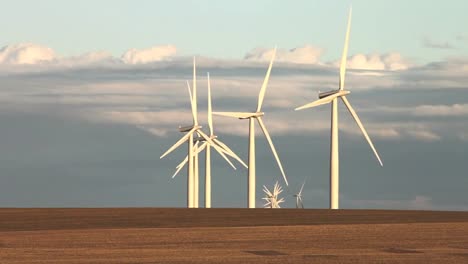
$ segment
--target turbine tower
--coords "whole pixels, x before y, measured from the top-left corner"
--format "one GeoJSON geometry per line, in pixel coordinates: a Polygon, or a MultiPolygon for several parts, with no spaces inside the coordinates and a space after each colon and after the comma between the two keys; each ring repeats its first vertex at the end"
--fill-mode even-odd
{"type": "Polygon", "coordinates": [[[360,119],[346,97],[346,95],[350,94],[350,91],[344,90],[344,86],[347,58],[348,46],[351,20],[352,10],[350,9],[349,14],[346,34],[344,47],[340,66],[339,85],[339,89],[321,93],[319,95],[319,99],[315,101],[297,108],[294,110],[300,110],[317,106],[329,103],[331,103],[331,127],[330,150],[330,209],[339,209],[339,159],[338,136],[338,97],[342,100],[359,127],[374,153],[381,166],[384,166],[360,119]]]}
{"type": "MultiPolygon", "coordinates": [[[[212,145],[202,137],[195,139],[195,149],[193,154],[196,158],[201,151],[205,150],[205,155],[206,160],[205,165],[205,208],[211,208],[211,149],[212,145]],[[198,146],[198,142],[203,142],[199,148],[198,146]]],[[[223,153],[235,159],[245,167],[247,168],[247,166],[228,146],[218,139],[214,133],[212,116],[211,93],[211,89],[209,73],[207,74],[208,88],[208,124],[210,132],[209,138],[216,144],[223,153]]],[[[188,160],[188,156],[176,167],[177,169],[173,176],[174,178],[182,168],[187,164],[188,160]]],[[[236,168],[229,159],[225,158],[228,163],[235,169],[236,168]]],[[[217,148],[216,150],[219,152],[217,148]]]]}
{"type": "Polygon", "coordinates": [[[255,195],[256,186],[255,149],[255,120],[257,120],[271,148],[273,154],[276,160],[286,184],[288,186],[288,182],[279,158],[270,136],[263,122],[262,117],[265,114],[261,110],[262,105],[271,71],[276,52],[276,47],[275,47],[270,64],[268,69],[262,86],[259,93],[258,102],[257,108],[255,112],[215,112],[212,114],[223,116],[233,117],[241,119],[249,119],[249,139],[248,184],[248,208],[255,208],[255,195]]]}
{"type": "MultiPolygon", "coordinates": [[[[191,208],[195,207],[195,186],[194,182],[195,180],[194,155],[193,157],[194,149],[194,134],[197,134],[213,145],[214,143],[201,129],[202,127],[198,123],[197,112],[196,91],[196,62],[194,56],[193,61],[193,97],[189,84],[188,87],[192,112],[193,124],[188,126],[183,127],[179,126],[179,131],[186,134],[163,154],[160,158],[161,160],[163,158],[181,145],[187,141],[188,145],[188,155],[187,180],[187,207],[191,208]]],[[[215,149],[218,150],[223,158],[227,159],[227,158],[222,151],[218,146],[214,146],[215,149]]]]}

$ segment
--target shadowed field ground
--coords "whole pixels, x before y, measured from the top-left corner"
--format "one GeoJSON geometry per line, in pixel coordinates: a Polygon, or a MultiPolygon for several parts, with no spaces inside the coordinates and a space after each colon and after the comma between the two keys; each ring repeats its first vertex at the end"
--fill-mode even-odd
{"type": "Polygon", "coordinates": [[[468,212],[393,211],[373,210],[307,210],[285,209],[277,210],[263,209],[187,209],[136,208],[115,208],[111,209],[0,209],[0,263],[159,263],[468,263],[468,212]]]}

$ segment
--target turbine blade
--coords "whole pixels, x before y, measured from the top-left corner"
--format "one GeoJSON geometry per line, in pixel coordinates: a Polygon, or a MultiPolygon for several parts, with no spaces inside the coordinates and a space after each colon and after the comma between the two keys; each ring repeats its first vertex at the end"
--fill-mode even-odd
{"type": "Polygon", "coordinates": [[[197,150],[196,154],[198,154],[204,150],[205,150],[206,147],[208,143],[205,141],[197,150]]]}
{"type": "Polygon", "coordinates": [[[197,113],[197,92],[196,75],[196,60],[194,56],[193,61],[193,84],[192,82],[193,88],[193,102],[194,106],[193,108],[194,110],[195,124],[198,124],[197,113]]]}
{"type": "Polygon", "coordinates": [[[187,84],[190,100],[191,109],[193,118],[193,124],[197,123],[196,122],[196,116],[194,107],[193,98],[190,85],[188,81],[186,82],[187,84]]]}
{"type": "Polygon", "coordinates": [[[300,197],[302,194],[303,188],[305,184],[305,179],[302,185],[299,193],[298,194],[300,197]]]}
{"type": "Polygon", "coordinates": [[[219,116],[223,116],[239,118],[247,118],[255,114],[256,113],[244,112],[213,112],[213,114],[219,116]]]}
{"type": "Polygon", "coordinates": [[[258,104],[256,112],[260,112],[264,98],[268,83],[270,76],[271,71],[274,59],[275,59],[276,51],[276,46],[273,51],[273,53],[265,78],[260,91],[258,100],[258,104]]]}
{"type": "Polygon", "coordinates": [[[360,120],[360,119],[345,96],[342,96],[341,98],[344,103],[355,120],[361,130],[363,134],[370,146],[379,162],[382,167],[383,165],[383,164],[380,157],[375,148],[362,123],[360,120]]]}
{"type": "Polygon", "coordinates": [[[258,116],[257,120],[268,142],[271,148],[273,154],[276,160],[281,172],[285,182],[287,186],[289,185],[288,182],[287,178],[283,169],[282,165],[275,148],[271,138],[261,118],[259,117],[258,116]]]}
{"type": "MultiPolygon", "coordinates": [[[[176,168],[177,168],[176,172],[173,174],[172,178],[174,178],[187,163],[188,161],[188,154],[183,161],[179,164],[178,164],[176,168]]],[[[198,142],[194,145],[194,153],[197,154],[198,154],[206,148],[207,143],[205,142],[199,147],[197,146],[198,142]]]]}
{"type": "Polygon", "coordinates": [[[234,158],[246,168],[248,168],[247,164],[239,158],[237,154],[236,154],[225,144],[221,141],[215,138],[212,140],[219,145],[225,150],[226,150],[227,154],[234,158]]]}
{"type": "Polygon", "coordinates": [[[192,134],[195,130],[194,128],[187,133],[178,141],[162,155],[160,156],[160,160],[161,159],[178,147],[188,139],[191,133],[192,134]]]}
{"type": "Polygon", "coordinates": [[[179,168],[185,166],[185,165],[188,161],[188,156],[187,154],[183,161],[179,163],[176,167],[177,168],[179,168]]]}
{"type": "Polygon", "coordinates": [[[353,8],[350,8],[349,13],[347,27],[345,39],[345,43],[344,45],[342,57],[340,67],[340,72],[339,89],[342,90],[344,89],[345,76],[346,70],[347,57],[349,42],[349,36],[351,23],[352,9],[353,8]]]}
{"type": "Polygon", "coordinates": [[[232,163],[226,156],[223,152],[223,149],[216,145],[206,134],[201,131],[199,131],[201,136],[207,141],[210,146],[211,146],[223,157],[234,170],[236,170],[236,168],[232,163]]]}
{"type": "Polygon", "coordinates": [[[208,72],[207,74],[208,88],[208,114],[207,112],[208,118],[208,124],[210,132],[210,136],[213,136],[213,129],[212,112],[211,95],[211,94],[210,76],[208,72]]]}
{"type": "Polygon", "coordinates": [[[312,102],[299,107],[295,108],[295,111],[301,110],[314,107],[325,104],[329,103],[336,97],[329,96],[327,97],[325,97],[312,102]]]}
{"type": "Polygon", "coordinates": [[[188,161],[187,157],[184,161],[185,161],[182,165],[182,163],[178,165],[181,167],[177,167],[177,169],[173,175],[172,174],[172,178],[176,178],[175,177],[185,165],[188,161]]]}

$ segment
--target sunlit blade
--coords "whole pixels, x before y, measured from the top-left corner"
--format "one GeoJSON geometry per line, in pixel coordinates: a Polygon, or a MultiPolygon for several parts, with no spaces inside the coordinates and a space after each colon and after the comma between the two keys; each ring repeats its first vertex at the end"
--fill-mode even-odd
{"type": "Polygon", "coordinates": [[[236,168],[232,163],[226,156],[224,153],[224,150],[214,143],[206,134],[201,131],[200,130],[200,134],[210,145],[211,146],[223,157],[234,170],[236,170],[236,168]]]}
{"type": "Polygon", "coordinates": [[[198,147],[196,154],[198,154],[205,149],[208,143],[208,142],[205,141],[200,147],[198,147]]]}
{"type": "Polygon", "coordinates": [[[375,148],[362,123],[360,120],[360,119],[354,110],[345,96],[342,96],[341,98],[344,103],[355,120],[369,144],[379,162],[382,167],[383,165],[383,164],[380,157],[375,148]]]}
{"type": "Polygon", "coordinates": [[[189,94],[191,107],[193,119],[193,122],[195,125],[196,121],[196,111],[195,113],[193,98],[190,86],[189,81],[187,81],[187,85],[189,94]]]}
{"type": "Polygon", "coordinates": [[[251,116],[255,115],[255,113],[243,112],[213,112],[214,115],[223,116],[239,118],[247,118],[251,116]]]}
{"type": "Polygon", "coordinates": [[[304,208],[303,201],[301,197],[299,197],[299,203],[301,208],[304,208]]]}
{"type": "MultiPolygon", "coordinates": [[[[179,164],[178,164],[176,168],[177,168],[176,172],[173,174],[172,178],[174,178],[187,163],[188,161],[188,156],[186,156],[184,160],[179,164]]],[[[194,147],[194,153],[198,154],[206,148],[207,143],[205,141],[200,147],[196,147],[196,144],[194,147]]]]}
{"type": "Polygon", "coordinates": [[[178,165],[180,166],[177,167],[177,169],[173,175],[172,174],[172,178],[176,178],[175,177],[182,169],[188,161],[188,159],[186,158],[183,163],[182,165],[182,163],[178,165]]]}
{"type": "Polygon", "coordinates": [[[298,194],[298,196],[301,196],[303,189],[303,188],[305,184],[305,179],[302,185],[298,194]]]}
{"type": "Polygon", "coordinates": [[[267,195],[268,196],[269,196],[267,199],[270,197],[274,196],[273,195],[268,188],[264,185],[263,186],[263,190],[267,195]]]}
{"type": "Polygon", "coordinates": [[[314,107],[325,104],[330,103],[335,97],[329,96],[317,100],[313,102],[309,103],[299,107],[295,108],[295,111],[301,110],[314,107]]]}
{"type": "Polygon", "coordinates": [[[186,134],[170,148],[159,158],[161,159],[178,147],[188,139],[191,133],[192,134],[195,130],[196,129],[192,129],[186,134]]]}
{"type": "Polygon", "coordinates": [[[182,162],[181,162],[175,167],[178,168],[185,166],[185,165],[188,161],[188,155],[187,155],[182,162]]]}
{"type": "Polygon", "coordinates": [[[281,171],[283,177],[285,181],[286,185],[288,185],[288,181],[287,179],[284,171],[282,165],[275,148],[270,136],[261,118],[259,116],[257,119],[262,130],[271,148],[273,154],[281,171]]]}
{"type": "Polygon", "coordinates": [[[215,139],[212,140],[219,145],[225,150],[226,150],[227,154],[234,158],[246,168],[248,168],[248,167],[245,162],[244,162],[239,158],[237,154],[236,154],[225,144],[221,141],[215,138],[215,139]]]}
{"type": "Polygon", "coordinates": [[[349,12],[347,28],[345,39],[345,43],[344,45],[342,57],[340,67],[340,74],[339,89],[342,90],[343,90],[344,86],[346,69],[347,58],[349,42],[349,36],[351,23],[352,9],[351,7],[349,11],[349,12]]]}
{"type": "Polygon", "coordinates": [[[195,124],[198,124],[197,113],[197,92],[196,75],[196,61],[194,56],[193,61],[193,84],[192,82],[193,90],[193,103],[194,107],[193,108],[194,110],[195,124]]]}
{"type": "Polygon", "coordinates": [[[212,112],[211,95],[211,94],[210,76],[208,72],[207,74],[208,88],[208,114],[207,112],[208,118],[208,124],[210,132],[210,136],[213,136],[213,129],[212,112]]]}
{"type": "Polygon", "coordinates": [[[271,71],[274,59],[275,59],[276,51],[276,46],[273,51],[273,53],[265,78],[260,91],[258,101],[257,112],[260,112],[264,98],[268,83],[270,76],[271,71]]]}

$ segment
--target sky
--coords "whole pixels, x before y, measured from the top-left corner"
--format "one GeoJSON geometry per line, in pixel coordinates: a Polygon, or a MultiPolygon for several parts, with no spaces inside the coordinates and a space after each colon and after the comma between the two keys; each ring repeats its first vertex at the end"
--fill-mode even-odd
{"type": "MultiPolygon", "coordinates": [[[[348,12],[351,4],[353,11],[346,86],[351,92],[349,99],[364,123],[384,163],[381,168],[345,107],[340,104],[340,204],[342,208],[420,209],[431,210],[468,210],[467,148],[468,144],[468,39],[466,1],[353,1],[103,1],[39,1],[4,1],[1,22],[4,26],[0,39],[0,207],[97,207],[142,206],[185,207],[186,176],[184,172],[171,179],[175,167],[185,155],[185,148],[179,149],[162,160],[158,157],[182,136],[176,127],[192,122],[185,81],[191,79],[193,55],[197,58],[200,121],[206,126],[206,71],[211,73],[214,111],[249,111],[255,109],[259,90],[275,45],[278,49],[264,103],[265,123],[272,136],[290,183],[285,186],[266,141],[261,134],[257,134],[257,206],[262,206],[262,185],[272,186],[278,179],[284,188],[285,207],[295,207],[293,195],[305,180],[304,203],[307,208],[328,208],[329,107],[323,106],[298,112],[292,109],[316,99],[318,92],[336,89],[338,81],[338,62],[341,56],[348,12]]],[[[235,172],[219,157],[213,154],[213,207],[246,207],[247,171],[239,165],[235,172]]],[[[247,122],[215,116],[215,130],[220,138],[246,161],[247,157],[247,122]]]]}

